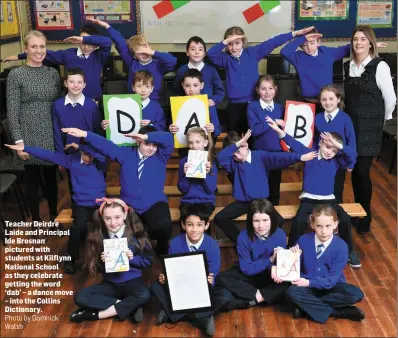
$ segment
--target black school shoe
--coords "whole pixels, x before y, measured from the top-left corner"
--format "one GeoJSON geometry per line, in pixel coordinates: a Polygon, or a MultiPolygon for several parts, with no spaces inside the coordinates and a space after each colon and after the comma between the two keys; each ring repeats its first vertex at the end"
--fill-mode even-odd
{"type": "Polygon", "coordinates": [[[340,308],[338,309],[334,309],[332,316],[338,318],[343,318],[348,319],[354,321],[360,321],[364,319],[365,317],[365,313],[359,308],[355,306],[349,306],[347,307],[340,308]]]}
{"type": "Polygon", "coordinates": [[[69,316],[69,319],[71,322],[80,323],[86,320],[94,321],[99,319],[98,316],[98,312],[96,312],[92,310],[83,308],[80,308],[75,311],[69,316]]]}
{"type": "Polygon", "coordinates": [[[242,299],[236,299],[231,301],[230,301],[225,305],[225,309],[228,311],[230,311],[242,309],[247,309],[253,306],[251,301],[242,299]]]}
{"type": "Polygon", "coordinates": [[[297,307],[295,307],[293,311],[293,318],[297,319],[300,318],[304,318],[305,316],[305,314],[302,310],[297,307]]]}
{"type": "Polygon", "coordinates": [[[167,314],[164,309],[161,309],[157,317],[157,325],[160,325],[164,323],[168,322],[169,319],[167,314]]]}
{"type": "Polygon", "coordinates": [[[140,323],[143,319],[143,309],[141,308],[139,308],[131,314],[130,317],[135,323],[140,323]]]}
{"type": "Polygon", "coordinates": [[[215,325],[214,316],[212,315],[210,316],[200,318],[196,318],[191,320],[191,324],[205,333],[209,336],[214,336],[215,332],[215,325]]]}

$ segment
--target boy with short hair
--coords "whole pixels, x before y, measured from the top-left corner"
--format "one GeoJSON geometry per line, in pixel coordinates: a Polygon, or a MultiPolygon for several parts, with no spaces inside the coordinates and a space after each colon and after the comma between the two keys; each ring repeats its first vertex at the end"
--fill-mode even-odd
{"type": "Polygon", "coordinates": [[[80,68],[69,68],[65,76],[64,84],[68,91],[66,96],[54,101],[52,113],[55,151],[62,153],[65,151],[72,152],[77,150],[72,147],[65,149],[66,145],[73,143],[80,144],[80,139],[61,133],[61,128],[66,128],[73,127],[98,133],[100,129],[100,114],[97,105],[92,99],[85,97],[83,91],[86,86],[86,77],[84,71],[80,68]]]}
{"type": "MultiPolygon", "coordinates": [[[[154,87],[154,80],[152,75],[149,71],[143,70],[144,71],[139,71],[135,74],[133,82],[133,89],[135,93],[141,95],[142,113],[142,119],[140,123],[140,127],[148,126],[152,126],[158,131],[166,131],[166,121],[163,109],[157,101],[150,99],[150,95],[153,91],[154,87]]],[[[109,127],[109,120],[103,120],[101,123],[102,128],[105,130],[109,127]]]]}
{"type": "MultiPolygon", "coordinates": [[[[102,68],[107,61],[111,51],[112,42],[109,38],[97,35],[96,29],[92,26],[84,26],[80,33],[80,36],[72,36],[64,40],[64,42],[79,44],[79,48],[71,48],[64,50],[60,50],[54,51],[46,49],[46,60],[53,64],[65,66],[65,73],[71,68],[80,68],[85,72],[87,79],[87,85],[83,91],[85,95],[98,102],[102,98],[101,77],[102,68]]],[[[26,53],[22,53],[22,54],[10,56],[3,61],[21,60],[27,57],[26,53]]]]}
{"type": "Polygon", "coordinates": [[[154,79],[154,89],[149,97],[154,100],[159,100],[163,81],[163,75],[173,70],[177,62],[177,58],[169,53],[154,51],[151,47],[145,36],[141,34],[134,35],[126,42],[123,36],[106,22],[98,19],[88,19],[88,20],[105,28],[113,41],[123,61],[128,67],[128,89],[130,94],[132,91],[133,76],[137,71],[146,70],[150,72],[154,79]]]}
{"type": "MultiPolygon", "coordinates": [[[[209,228],[209,215],[206,209],[200,204],[188,204],[181,212],[181,224],[186,233],[180,234],[171,241],[168,255],[179,254],[200,251],[206,252],[209,274],[208,279],[208,283],[212,286],[211,293],[213,308],[208,311],[198,311],[191,314],[183,313],[173,314],[169,306],[167,296],[167,292],[164,287],[166,280],[164,273],[159,275],[159,280],[153,283],[151,287],[152,291],[161,304],[162,308],[158,316],[157,323],[161,324],[168,321],[177,322],[181,320],[185,317],[191,324],[200,329],[207,334],[211,336],[215,334],[215,324],[213,314],[219,310],[229,301],[230,293],[222,288],[214,287],[216,275],[220,272],[221,262],[220,251],[218,243],[204,232],[209,228]]],[[[188,281],[182,281],[183,284],[188,281]]]]}
{"type": "Polygon", "coordinates": [[[206,45],[202,38],[193,35],[188,41],[186,45],[186,53],[189,58],[188,64],[181,66],[176,72],[174,83],[174,95],[179,96],[184,95],[184,91],[181,82],[186,72],[190,69],[197,69],[202,73],[204,85],[202,92],[202,94],[207,94],[209,99],[209,106],[215,106],[222,102],[225,94],[224,86],[216,69],[211,65],[203,61],[206,54],[206,45]]]}
{"type": "Polygon", "coordinates": [[[73,154],[67,155],[62,152],[52,152],[41,148],[24,146],[23,142],[15,145],[6,145],[11,149],[24,151],[36,157],[53,163],[68,169],[70,173],[70,178],[72,189],[71,193],[72,197],[73,224],[70,230],[70,235],[67,247],[67,251],[72,261],[66,261],[64,265],[64,272],[67,274],[74,274],[76,270],[75,262],[79,257],[79,246],[87,238],[87,223],[97,208],[96,199],[101,198],[105,196],[106,190],[105,175],[107,164],[106,158],[100,154],[96,152],[89,146],[72,143],[67,146],[76,149],[73,154]]]}
{"type": "Polygon", "coordinates": [[[340,236],[347,244],[349,251],[349,265],[354,268],[361,268],[361,262],[357,257],[353,247],[351,229],[351,218],[338,203],[334,195],[334,186],[335,176],[339,168],[344,169],[348,166],[355,163],[357,154],[355,150],[344,144],[340,135],[334,132],[328,133],[321,133],[319,145],[315,145],[314,148],[308,148],[280,129],[278,125],[271,118],[267,117],[266,120],[272,129],[276,131],[281,139],[290,146],[290,150],[296,153],[301,154],[317,151],[319,155],[312,160],[305,163],[303,171],[303,192],[300,196],[300,206],[295,217],[293,218],[288,245],[292,247],[308,226],[308,219],[313,210],[317,205],[326,203],[332,205],[335,209],[340,219],[339,226],[339,232],[340,236]]]}
{"type": "MultiPolygon", "coordinates": [[[[236,218],[247,213],[250,203],[256,199],[266,199],[269,195],[269,188],[268,179],[269,171],[290,166],[298,161],[306,161],[310,160],[316,156],[314,152],[303,155],[284,152],[268,152],[260,150],[252,151],[248,148],[248,140],[251,135],[251,130],[248,130],[242,139],[236,132],[230,132],[224,140],[224,149],[218,153],[217,157],[220,165],[225,168],[228,174],[232,175],[233,187],[233,197],[237,200],[227,206],[215,216],[214,221],[233,242],[236,242],[240,232],[239,227],[232,222],[236,218]]],[[[280,223],[279,226],[283,224],[283,218],[278,214],[280,223]]]]}

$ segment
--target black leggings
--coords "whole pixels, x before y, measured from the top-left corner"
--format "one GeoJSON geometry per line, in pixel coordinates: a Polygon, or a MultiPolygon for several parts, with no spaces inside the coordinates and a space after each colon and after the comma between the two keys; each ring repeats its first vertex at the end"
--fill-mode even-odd
{"type": "Polygon", "coordinates": [[[26,177],[26,187],[27,203],[32,216],[32,221],[40,221],[39,204],[40,206],[39,189],[40,183],[43,177],[44,183],[44,195],[48,203],[50,215],[51,218],[55,218],[57,214],[58,190],[56,178],[56,166],[36,165],[25,165],[26,177]]]}

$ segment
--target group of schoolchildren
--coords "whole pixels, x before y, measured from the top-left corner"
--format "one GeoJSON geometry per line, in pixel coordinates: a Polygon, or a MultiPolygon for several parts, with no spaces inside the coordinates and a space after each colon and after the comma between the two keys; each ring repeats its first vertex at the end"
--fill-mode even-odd
{"type": "Polygon", "coordinates": [[[211,336],[215,331],[214,314],[218,311],[245,309],[261,303],[274,304],[286,296],[294,303],[294,317],[307,316],[316,322],[325,323],[330,316],[360,321],[365,317],[363,311],[352,305],[364,298],[362,290],[346,282],[343,271],[348,261],[353,268],[361,266],[353,248],[350,218],[341,207],[345,171],[353,169],[356,159],[355,132],[350,118],[343,110],[342,94],[332,83],[332,66],[335,61],[349,55],[349,46],[334,48],[319,46],[321,35],[312,27],[274,37],[256,46],[246,47],[247,40],[241,27],[227,29],[223,41],[211,48],[207,53],[208,58],[226,71],[226,89],[228,97],[228,134],[224,141],[224,149],[214,156],[214,137],[221,133],[216,107],[224,98],[224,89],[216,69],[203,61],[207,47],[200,37],[190,38],[186,47],[189,63],[177,70],[174,88],[175,96],[208,94],[210,123],[187,131],[188,149],[209,151],[205,179],[187,178],[186,173],[189,168],[186,155],[179,161],[178,188],[182,194],[180,210],[183,233],[171,240],[172,224],[167,198],[163,192],[166,175],[166,165],[174,149],[173,134],[179,130],[173,123],[167,128],[163,110],[158,102],[163,75],[175,68],[176,58],[170,54],[153,51],[143,35],[134,36],[126,42],[121,34],[104,21],[91,19],[93,23],[105,28],[128,67],[129,90],[141,96],[142,106],[141,128],[138,133],[125,135],[137,141],[138,147],[120,147],[100,135],[109,125],[109,121],[101,119],[95,100],[102,98],[99,83],[101,69],[109,54],[112,41],[105,37],[90,35],[86,30],[78,37],[71,37],[67,41],[81,44],[79,48],[47,53],[48,61],[66,66],[65,86],[69,94],[54,102],[53,115],[55,153],[25,145],[8,145],[11,149],[20,150],[68,169],[70,177],[74,223],[71,230],[67,248],[72,261],[65,263],[65,273],[74,274],[81,241],[86,241],[88,271],[93,275],[104,270],[103,239],[127,237],[130,271],[103,275],[103,282],[78,291],[74,299],[79,308],[70,317],[71,321],[95,320],[116,316],[122,319],[130,317],[136,322],[142,321],[142,308],[149,300],[152,294],[141,278],[143,268],[150,267],[153,261],[152,247],[142,224],[147,226],[150,238],[157,241],[156,250],[158,255],[206,251],[213,306],[211,310],[176,314],[169,308],[164,273],[150,287],[162,306],[157,323],[187,320],[211,336]],[[259,76],[257,63],[275,49],[292,39],[280,52],[297,68],[301,92],[307,101],[320,103],[324,110],[316,115],[313,148],[307,148],[284,132],[284,107],[274,101],[278,89],[274,79],[268,75],[259,76]],[[233,185],[233,202],[216,215],[214,221],[236,245],[239,262],[229,270],[220,272],[221,262],[219,244],[206,233],[216,200],[218,165],[225,169],[233,185]],[[273,206],[279,204],[281,170],[297,162],[304,161],[303,185],[300,206],[294,219],[288,241],[281,227],[283,220],[273,206]],[[279,279],[276,272],[276,252],[288,246],[301,259],[301,277],[290,284],[279,279]],[[120,199],[103,198],[98,209],[98,199],[106,195],[105,177],[107,158],[120,163],[120,199]],[[247,213],[247,228],[241,232],[232,220],[247,213]],[[284,152],[281,147],[281,139],[290,146],[290,152],[284,152]],[[87,222],[92,217],[93,229],[87,234],[87,222]],[[309,224],[315,232],[304,234],[309,224]]]}

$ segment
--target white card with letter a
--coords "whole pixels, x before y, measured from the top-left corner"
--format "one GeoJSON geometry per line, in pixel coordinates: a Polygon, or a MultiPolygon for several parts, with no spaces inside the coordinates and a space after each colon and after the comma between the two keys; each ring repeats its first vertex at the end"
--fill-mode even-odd
{"type": "Polygon", "coordinates": [[[200,178],[205,179],[206,177],[206,165],[208,157],[208,152],[206,151],[194,150],[190,150],[189,149],[187,162],[189,166],[187,171],[186,173],[186,177],[195,178],[200,178]]]}
{"type": "Polygon", "coordinates": [[[123,237],[125,238],[103,239],[104,248],[104,252],[106,257],[105,260],[105,267],[106,273],[112,273],[116,272],[129,271],[130,267],[128,258],[126,252],[128,249],[127,238],[123,237]]]}
{"type": "Polygon", "coordinates": [[[286,281],[291,281],[296,280],[300,278],[300,258],[290,250],[282,249],[277,252],[277,275],[281,280],[286,281]]]}

